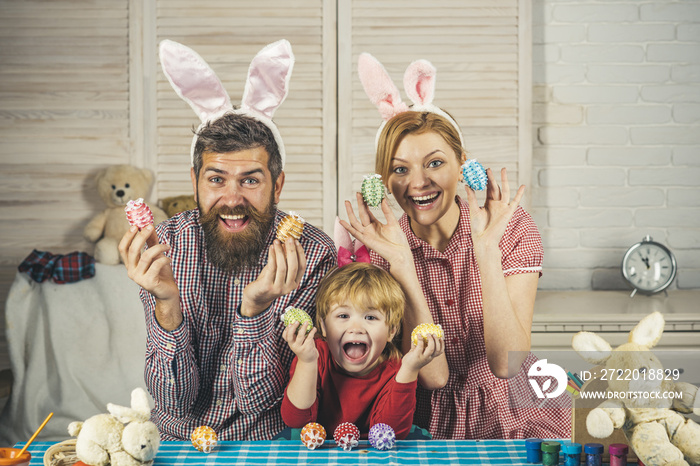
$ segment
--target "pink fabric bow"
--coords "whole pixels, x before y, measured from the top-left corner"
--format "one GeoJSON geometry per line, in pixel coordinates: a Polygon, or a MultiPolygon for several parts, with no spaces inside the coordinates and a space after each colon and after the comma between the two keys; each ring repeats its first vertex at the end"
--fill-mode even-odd
{"type": "Polygon", "coordinates": [[[336,217],[334,228],[334,242],[338,250],[338,268],[353,262],[364,262],[369,263],[371,262],[369,250],[363,243],[358,240],[353,241],[345,228],[341,225],[338,217],[336,217]]]}
{"type": "Polygon", "coordinates": [[[369,251],[366,246],[362,245],[361,247],[353,252],[343,247],[339,247],[338,252],[338,267],[341,267],[350,263],[355,262],[362,262],[371,263],[369,251]]]}

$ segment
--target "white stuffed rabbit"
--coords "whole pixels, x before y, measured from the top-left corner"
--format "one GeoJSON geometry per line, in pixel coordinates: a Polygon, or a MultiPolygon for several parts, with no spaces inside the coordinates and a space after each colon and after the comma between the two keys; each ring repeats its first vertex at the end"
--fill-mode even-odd
{"type": "Polygon", "coordinates": [[[98,414],[83,422],[73,422],[68,427],[69,435],[77,436],[76,449],[76,454],[83,463],[94,466],[148,466],[152,464],[160,445],[160,435],[155,425],[149,420],[151,410],[146,392],[141,388],[136,388],[131,393],[131,408],[115,405],[110,403],[106,406],[110,414],[98,414]]]}
{"type": "Polygon", "coordinates": [[[698,388],[691,384],[673,380],[664,369],[661,363],[651,350],[660,340],[665,324],[663,317],[659,312],[654,312],[641,320],[630,333],[628,342],[613,350],[603,338],[591,332],[580,332],[573,337],[572,346],[583,359],[593,364],[604,364],[603,372],[608,383],[608,392],[616,396],[606,400],[588,414],[586,424],[589,434],[597,438],[608,438],[615,428],[622,428],[637,456],[647,465],[700,465],[700,426],[679,413],[691,413],[700,414],[700,398],[697,394],[698,388]],[[671,392],[682,393],[682,397],[676,398],[668,396],[671,392]],[[653,396],[638,396],[648,394],[653,396]]]}

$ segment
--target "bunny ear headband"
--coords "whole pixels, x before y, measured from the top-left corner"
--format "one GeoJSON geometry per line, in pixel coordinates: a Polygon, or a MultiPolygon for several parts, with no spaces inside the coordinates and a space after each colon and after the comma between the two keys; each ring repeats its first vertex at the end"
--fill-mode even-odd
{"type": "Polygon", "coordinates": [[[338,268],[353,262],[365,262],[370,263],[370,255],[366,246],[357,239],[353,241],[348,232],[340,223],[338,217],[336,217],[334,228],[334,242],[338,251],[338,268]]]}
{"type": "Polygon", "coordinates": [[[408,66],[404,75],[404,87],[407,95],[414,104],[410,107],[402,102],[398,89],[382,64],[374,57],[368,53],[362,53],[358,60],[358,73],[364,89],[370,100],[378,108],[383,120],[380,126],[375,139],[375,148],[377,147],[381,132],[388,120],[399,114],[407,111],[428,112],[437,114],[443,117],[451,123],[458,133],[463,148],[464,146],[463,136],[459,127],[452,117],[438,107],[432,104],[435,92],[435,84],[436,68],[426,60],[416,60],[408,66]]]}
{"type": "MultiPolygon", "coordinates": [[[[240,108],[234,109],[229,96],[218,77],[206,62],[193,50],[179,43],[169,40],[162,40],[159,49],[160,60],[165,75],[177,94],[191,106],[202,122],[196,133],[207,123],[215,121],[227,113],[234,113],[249,116],[266,125],[272,132],[279,149],[283,168],[285,163],[285,150],[279,130],[272,120],[273,114],[287,96],[294,59],[290,43],[286,40],[280,40],[264,47],[255,57],[250,64],[240,108]]],[[[198,138],[195,133],[191,148],[191,158],[193,163],[195,144],[198,138]]]]}

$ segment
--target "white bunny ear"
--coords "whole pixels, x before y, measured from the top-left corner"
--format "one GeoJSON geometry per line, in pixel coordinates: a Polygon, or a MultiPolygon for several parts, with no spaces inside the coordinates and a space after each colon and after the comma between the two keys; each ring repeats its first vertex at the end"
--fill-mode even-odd
{"type": "Polygon", "coordinates": [[[371,102],[378,108],[383,120],[387,121],[397,114],[404,112],[408,110],[408,106],[402,102],[399,91],[384,67],[377,59],[368,53],[361,53],[358,59],[358,74],[363,87],[371,102]]]}
{"type": "Polygon", "coordinates": [[[146,417],[146,421],[150,416],[151,408],[147,393],[143,388],[137,387],[132,391],[131,396],[131,408],[135,411],[140,413],[146,417]]]}
{"type": "Polygon", "coordinates": [[[430,105],[433,100],[435,92],[435,84],[436,70],[434,66],[426,60],[421,59],[413,62],[407,68],[404,75],[404,87],[407,95],[413,103],[419,106],[423,106],[430,105]]]}
{"type": "Polygon", "coordinates": [[[291,75],[295,60],[290,43],[283,39],[266,46],[257,54],[251,62],[249,69],[242,100],[242,107],[257,113],[271,120],[274,112],[284,101],[288,93],[291,75]]]}
{"type": "Polygon", "coordinates": [[[193,50],[179,43],[169,40],[164,40],[160,42],[159,52],[161,65],[165,75],[178,95],[191,106],[202,122],[205,122],[219,116],[233,108],[229,96],[218,77],[205,61],[193,50]]]}

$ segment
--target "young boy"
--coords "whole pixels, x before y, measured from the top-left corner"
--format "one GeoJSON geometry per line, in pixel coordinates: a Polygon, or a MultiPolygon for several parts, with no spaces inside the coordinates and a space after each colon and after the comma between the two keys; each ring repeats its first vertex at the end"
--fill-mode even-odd
{"type": "Polygon", "coordinates": [[[432,335],[427,335],[427,345],[421,338],[404,357],[392,341],[400,327],[405,305],[405,298],[400,286],[389,273],[371,264],[359,262],[346,265],[328,274],[321,283],[316,299],[316,326],[306,335],[306,324],[301,330],[298,323],[286,327],[283,337],[296,355],[291,367],[291,379],[286,389],[281,409],[284,422],[292,428],[299,428],[310,422],[319,422],[331,436],[336,427],[343,422],[354,422],[365,439],[371,426],[380,422],[390,425],[394,429],[397,439],[404,439],[411,429],[416,402],[415,395],[418,371],[444,351],[444,341],[432,335]],[[324,339],[314,339],[319,327],[324,339]]]}

